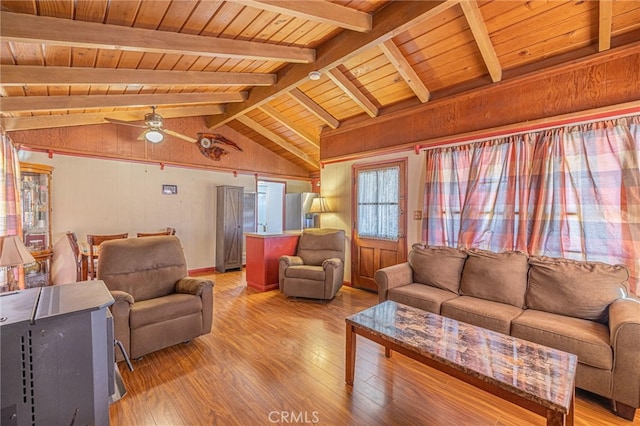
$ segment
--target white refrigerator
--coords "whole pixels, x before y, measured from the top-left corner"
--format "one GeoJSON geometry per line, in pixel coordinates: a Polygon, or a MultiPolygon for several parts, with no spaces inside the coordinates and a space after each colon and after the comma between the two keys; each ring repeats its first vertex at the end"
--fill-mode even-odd
{"type": "Polygon", "coordinates": [[[317,227],[318,220],[316,215],[308,213],[312,203],[313,199],[317,197],[318,193],[307,192],[302,193],[290,193],[285,195],[285,231],[294,230],[301,230],[307,228],[312,228],[317,227]]]}

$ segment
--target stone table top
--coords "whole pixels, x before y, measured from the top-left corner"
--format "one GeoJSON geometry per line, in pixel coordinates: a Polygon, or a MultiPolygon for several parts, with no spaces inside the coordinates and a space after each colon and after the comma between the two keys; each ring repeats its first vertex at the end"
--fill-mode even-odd
{"type": "Polygon", "coordinates": [[[391,301],[386,301],[346,318],[347,323],[363,328],[372,333],[402,347],[539,404],[544,407],[567,413],[572,400],[577,362],[575,355],[472,325],[391,301]]]}

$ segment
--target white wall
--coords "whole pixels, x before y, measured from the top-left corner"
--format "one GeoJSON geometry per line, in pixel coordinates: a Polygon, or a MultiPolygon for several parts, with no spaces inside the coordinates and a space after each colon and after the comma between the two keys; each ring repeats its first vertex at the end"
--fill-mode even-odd
{"type": "MultiPolygon", "coordinates": [[[[216,185],[233,185],[245,187],[245,191],[256,192],[254,175],[239,175],[235,178],[232,173],[170,167],[161,170],[160,166],[57,154],[51,159],[44,153],[20,151],[21,161],[50,165],[54,167],[52,186],[52,239],[54,246],[60,247],[67,231],[76,231],[79,241],[86,241],[86,234],[108,234],[128,232],[130,237],[139,232],[157,231],[169,226],[174,228],[184,247],[188,269],[213,268],[215,261],[216,185]],[[162,195],[162,184],[178,185],[177,195],[162,195]]],[[[311,186],[310,182],[288,181],[309,191],[311,186]]]]}
{"type": "Polygon", "coordinates": [[[424,195],[424,184],[426,173],[425,152],[418,154],[411,153],[400,153],[377,156],[373,159],[366,159],[354,161],[348,161],[325,165],[321,172],[321,195],[326,197],[332,211],[321,215],[321,227],[329,227],[343,229],[347,232],[347,249],[345,261],[345,281],[351,282],[351,267],[352,217],[351,211],[352,199],[352,165],[357,164],[364,164],[404,158],[408,158],[407,183],[407,241],[408,249],[415,243],[421,241],[421,232],[422,220],[413,220],[413,213],[417,210],[422,210],[424,195]]]}

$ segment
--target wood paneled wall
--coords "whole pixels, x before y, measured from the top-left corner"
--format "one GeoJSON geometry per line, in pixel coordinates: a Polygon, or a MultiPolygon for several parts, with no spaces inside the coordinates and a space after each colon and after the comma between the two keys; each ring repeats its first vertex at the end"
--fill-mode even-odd
{"type": "Polygon", "coordinates": [[[346,123],[335,130],[325,130],[321,135],[321,162],[334,159],[359,157],[368,152],[381,151],[417,144],[428,144],[430,140],[530,121],[640,100],[640,50],[637,46],[624,52],[593,55],[592,59],[577,61],[572,64],[528,74],[478,89],[471,90],[452,97],[434,100],[421,105],[389,113],[374,119],[354,119],[352,124],[346,123]]]}
{"type": "MultiPolygon", "coordinates": [[[[218,161],[211,160],[200,152],[197,145],[168,136],[158,145],[135,140],[144,129],[111,124],[97,125],[20,131],[10,132],[10,137],[15,144],[22,145],[33,149],[75,154],[101,158],[112,158],[143,162],[162,163],[169,165],[185,166],[222,171],[233,171],[274,175],[308,177],[308,172],[272,152],[227,126],[223,126],[215,131],[241,146],[243,152],[221,145],[229,152],[218,161]]],[[[199,132],[207,131],[202,117],[167,119],[165,124],[166,128],[194,137],[199,132]]]]}

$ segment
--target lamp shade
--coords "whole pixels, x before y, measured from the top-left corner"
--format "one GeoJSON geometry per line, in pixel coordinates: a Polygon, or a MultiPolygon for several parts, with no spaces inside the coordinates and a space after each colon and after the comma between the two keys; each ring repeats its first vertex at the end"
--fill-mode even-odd
{"type": "Polygon", "coordinates": [[[155,143],[159,143],[163,141],[164,137],[163,133],[160,131],[156,129],[151,129],[146,132],[144,137],[148,142],[155,143]]]}
{"type": "Polygon", "coordinates": [[[310,208],[309,213],[324,213],[331,212],[331,210],[328,205],[325,198],[323,197],[318,197],[313,199],[312,204],[310,208]]]}
{"type": "Polygon", "coordinates": [[[26,248],[21,240],[16,236],[5,236],[0,238],[0,266],[12,266],[36,262],[34,258],[26,248]]]}

